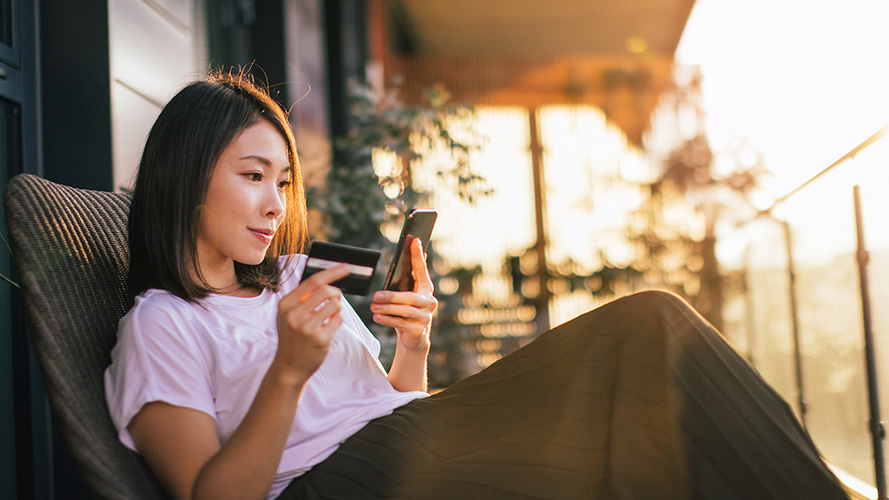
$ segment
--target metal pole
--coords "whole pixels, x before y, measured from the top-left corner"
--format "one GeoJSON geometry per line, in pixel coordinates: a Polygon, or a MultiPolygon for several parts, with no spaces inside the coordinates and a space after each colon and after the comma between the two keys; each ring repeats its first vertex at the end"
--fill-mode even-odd
{"type": "Polygon", "coordinates": [[[535,106],[528,109],[529,115],[529,136],[530,142],[529,147],[532,160],[532,168],[534,184],[536,227],[536,242],[535,247],[537,254],[538,267],[537,274],[540,290],[539,294],[535,301],[537,308],[536,320],[539,334],[550,328],[549,311],[548,307],[551,294],[549,290],[549,272],[547,266],[546,250],[547,246],[545,181],[543,163],[543,154],[544,150],[541,140],[538,119],[538,110],[535,106]]]}
{"type": "Polygon", "coordinates": [[[755,333],[757,329],[755,325],[755,306],[750,288],[751,273],[750,254],[751,251],[749,245],[745,251],[744,261],[743,288],[745,318],[747,342],[747,353],[748,361],[754,366],[756,366],[758,359],[757,343],[758,339],[755,333]]]}
{"type": "Polygon", "coordinates": [[[790,224],[786,221],[782,221],[785,239],[785,247],[787,258],[787,264],[789,287],[789,298],[791,318],[791,327],[794,350],[795,372],[798,396],[798,403],[801,425],[806,429],[806,406],[804,388],[800,339],[799,330],[798,307],[796,297],[796,276],[792,248],[792,240],[790,224]]]}
{"type": "Polygon", "coordinates": [[[883,500],[887,498],[884,458],[883,453],[883,441],[885,437],[885,429],[881,420],[874,339],[872,327],[867,269],[869,254],[865,246],[862,214],[860,196],[860,186],[854,185],[853,192],[857,240],[857,259],[859,271],[860,289],[864,332],[865,354],[870,412],[869,428],[872,436],[875,476],[878,499],[883,500]]]}

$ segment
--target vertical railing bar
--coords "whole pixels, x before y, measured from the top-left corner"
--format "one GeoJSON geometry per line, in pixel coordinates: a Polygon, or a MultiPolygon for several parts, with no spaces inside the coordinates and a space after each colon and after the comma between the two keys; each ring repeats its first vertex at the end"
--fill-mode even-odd
{"type": "Polygon", "coordinates": [[[791,320],[791,328],[794,351],[795,371],[800,419],[803,429],[807,428],[806,423],[806,409],[803,375],[801,347],[799,329],[799,319],[796,289],[796,279],[795,266],[793,257],[791,227],[787,221],[782,221],[785,239],[785,247],[787,258],[787,267],[789,286],[789,297],[791,320]]]}
{"type": "Polygon", "coordinates": [[[757,348],[757,339],[755,333],[756,329],[755,320],[755,307],[750,289],[751,271],[750,255],[751,251],[748,245],[745,251],[743,269],[743,284],[744,308],[746,328],[747,344],[747,353],[748,361],[755,367],[758,361],[757,348]]]}
{"type": "Polygon", "coordinates": [[[886,482],[883,449],[883,441],[885,437],[885,430],[881,420],[874,338],[872,325],[867,268],[869,257],[864,238],[863,219],[860,195],[860,187],[856,183],[853,187],[853,200],[854,204],[857,242],[857,255],[865,346],[864,344],[870,412],[869,428],[872,438],[875,475],[878,499],[887,500],[886,482]]]}
{"type": "Polygon", "coordinates": [[[535,302],[537,309],[537,334],[550,329],[549,305],[551,294],[548,286],[549,274],[546,254],[548,243],[546,216],[545,175],[543,163],[544,148],[541,139],[539,119],[539,109],[535,106],[528,109],[529,141],[529,146],[532,162],[532,168],[534,183],[536,230],[537,274],[540,285],[540,292],[535,302]]]}

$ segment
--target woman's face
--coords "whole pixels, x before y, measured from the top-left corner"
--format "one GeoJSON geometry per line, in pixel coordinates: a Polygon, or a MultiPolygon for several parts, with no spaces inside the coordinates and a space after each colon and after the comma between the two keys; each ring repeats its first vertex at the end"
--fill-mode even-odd
{"type": "Polygon", "coordinates": [[[197,239],[197,257],[203,279],[212,287],[223,288],[234,284],[234,261],[251,265],[259,264],[264,258],[275,232],[283,221],[286,214],[286,192],[292,177],[286,142],[277,129],[264,118],[240,133],[222,152],[213,170],[200,215],[197,239]]]}

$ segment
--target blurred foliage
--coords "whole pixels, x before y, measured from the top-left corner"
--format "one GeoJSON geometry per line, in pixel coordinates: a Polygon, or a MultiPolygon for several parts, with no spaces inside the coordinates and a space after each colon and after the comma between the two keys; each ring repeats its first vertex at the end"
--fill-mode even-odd
{"type": "Polygon", "coordinates": [[[687,256],[680,270],[656,269],[660,272],[693,278],[677,289],[678,293],[685,295],[697,310],[718,328],[722,328],[722,314],[727,278],[720,269],[716,254],[717,226],[720,222],[732,218],[739,220],[753,208],[749,197],[758,187],[761,176],[767,172],[760,156],[751,165],[738,161],[730,173],[724,176],[716,175],[713,169],[714,155],[705,136],[699,135],[678,145],[665,159],[660,177],[651,184],[646,211],[652,218],[644,231],[634,236],[647,247],[650,262],[662,261],[661,257],[670,253],[683,253],[687,256]],[[685,234],[669,234],[657,229],[663,227],[663,207],[669,204],[670,193],[680,194],[685,203],[692,203],[694,210],[703,214],[705,233],[702,238],[692,238],[685,234]]]}
{"type": "MultiPolygon", "coordinates": [[[[348,91],[349,126],[345,136],[333,139],[333,161],[324,186],[310,187],[307,193],[308,208],[317,212],[322,217],[321,238],[334,242],[380,250],[381,257],[371,290],[380,290],[387,267],[393,258],[394,244],[385,236],[384,227],[400,229],[405,214],[411,209],[428,203],[428,194],[418,189],[412,177],[412,169],[416,162],[435,157],[435,174],[439,183],[451,188],[459,197],[470,202],[491,192],[485,180],[470,168],[469,157],[471,151],[478,149],[482,138],[473,130],[474,111],[471,107],[451,104],[450,95],[442,86],[426,89],[418,105],[406,105],[399,98],[399,79],[386,88],[378,89],[367,83],[352,83],[348,91]],[[374,155],[382,152],[395,155],[395,167],[386,172],[375,170],[374,155]],[[451,130],[457,124],[463,133],[455,135],[451,130]]],[[[381,359],[387,366],[394,351],[394,340],[390,330],[373,323],[368,307],[373,297],[349,297],[356,311],[383,345],[381,359]]],[[[430,261],[437,258],[431,245],[427,255],[430,261]]],[[[430,264],[430,273],[437,279],[430,264]]]]}
{"type": "Polygon", "coordinates": [[[378,90],[367,84],[351,84],[348,92],[349,126],[347,134],[334,140],[333,164],[328,173],[326,186],[311,188],[307,194],[309,209],[317,209],[324,219],[323,230],[330,241],[377,249],[383,249],[388,243],[380,228],[386,221],[399,224],[405,212],[424,202],[426,193],[418,191],[411,177],[411,166],[434,151],[443,149],[449,152],[448,161],[436,165],[436,176],[462,198],[471,201],[490,192],[484,179],[470,168],[468,158],[471,151],[478,148],[478,135],[471,133],[468,142],[455,137],[449,129],[455,122],[471,126],[474,111],[469,106],[451,105],[449,92],[439,86],[424,91],[422,102],[415,106],[404,105],[398,98],[399,85],[397,79],[388,89],[378,90]],[[396,168],[382,175],[374,170],[373,157],[375,150],[394,153],[398,159],[396,168]]]}
{"type": "Polygon", "coordinates": [[[759,178],[767,171],[760,156],[751,164],[743,164],[739,162],[733,170],[726,176],[716,176],[711,167],[714,160],[714,155],[705,136],[699,135],[682,143],[672,151],[665,161],[662,174],[652,187],[656,190],[666,184],[673,184],[681,193],[686,194],[691,190],[707,187],[725,188],[732,191],[745,199],[759,186],[759,178]]]}

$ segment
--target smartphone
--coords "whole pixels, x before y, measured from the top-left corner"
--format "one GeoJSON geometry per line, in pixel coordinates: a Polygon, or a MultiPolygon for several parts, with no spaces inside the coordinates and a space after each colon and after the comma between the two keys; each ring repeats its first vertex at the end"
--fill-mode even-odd
{"type": "Polygon", "coordinates": [[[414,279],[412,270],[410,248],[413,240],[418,237],[422,241],[424,254],[427,248],[438,214],[436,209],[413,209],[406,217],[396,248],[393,260],[390,266],[383,285],[383,290],[406,291],[413,291],[414,279]]]}

